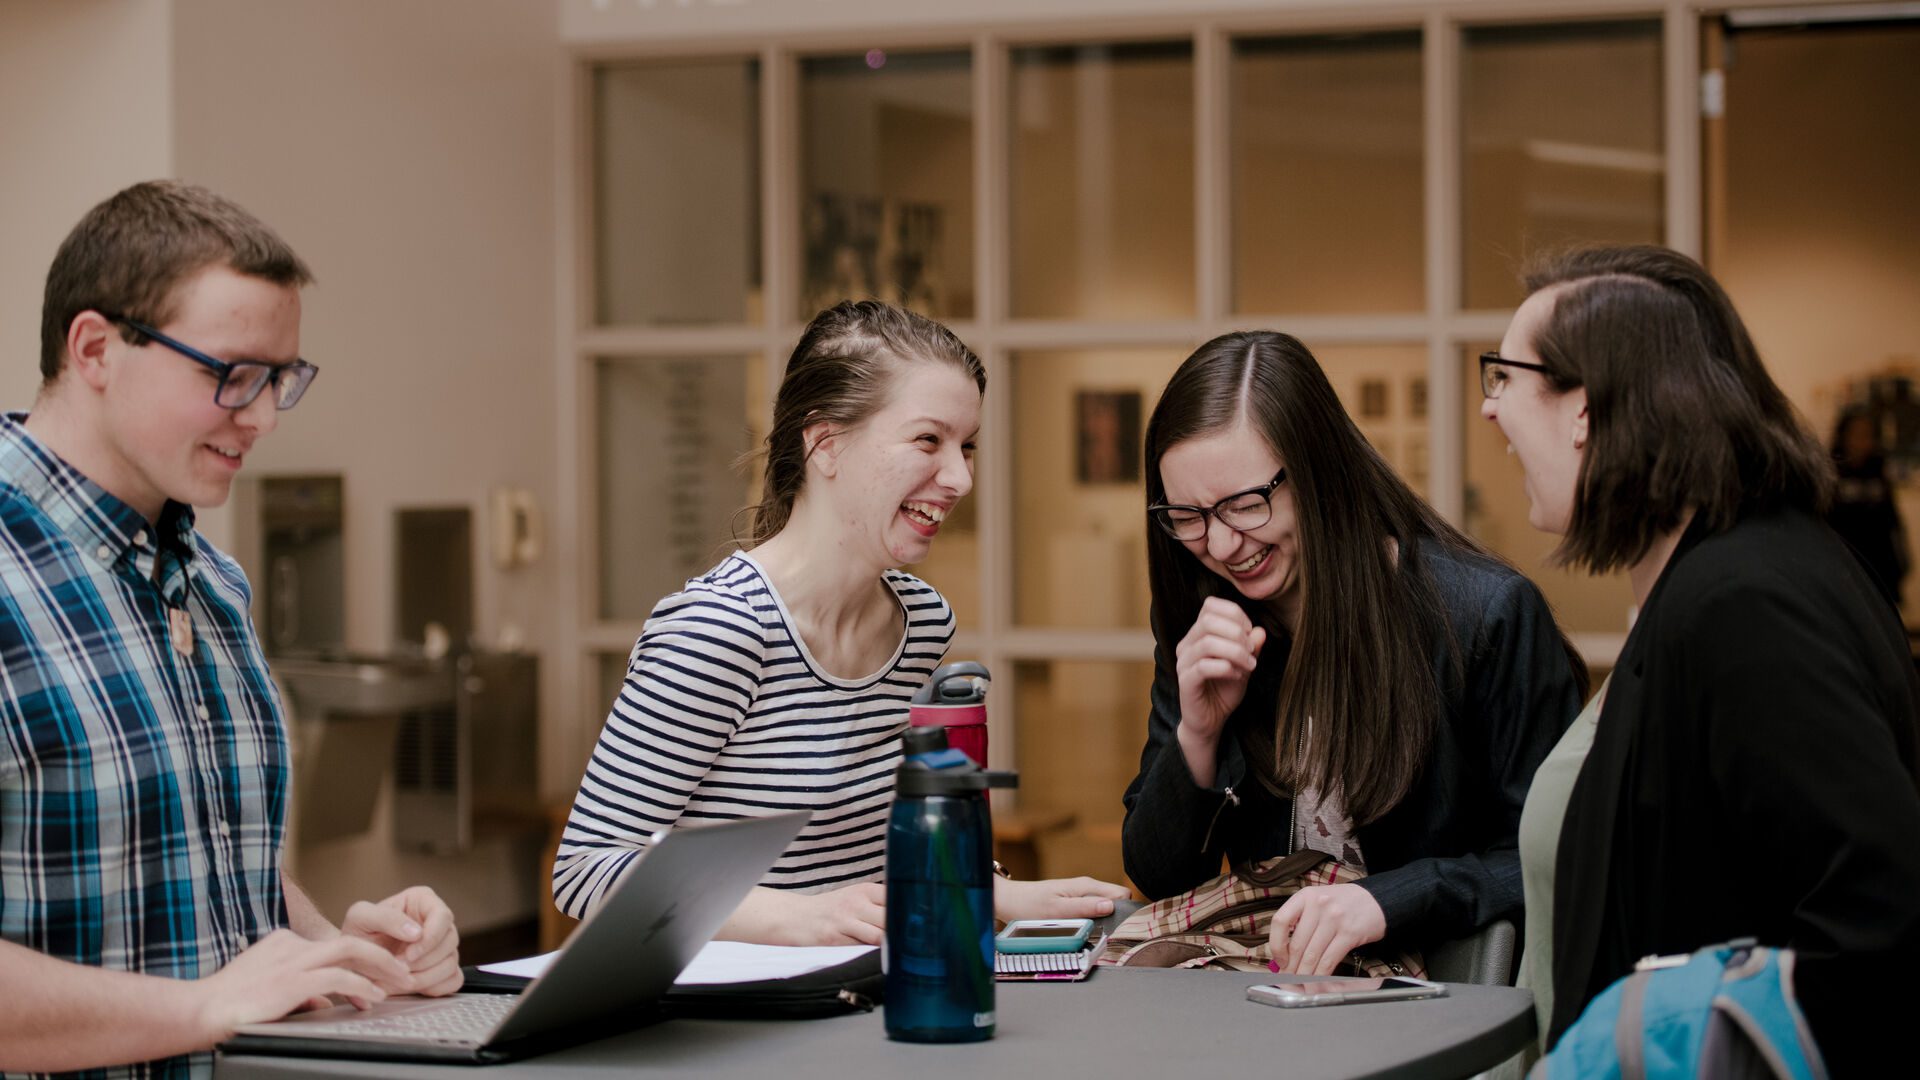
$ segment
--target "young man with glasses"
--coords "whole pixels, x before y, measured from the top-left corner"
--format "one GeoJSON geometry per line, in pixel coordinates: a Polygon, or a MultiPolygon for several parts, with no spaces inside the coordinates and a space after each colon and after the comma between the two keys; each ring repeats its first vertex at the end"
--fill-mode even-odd
{"type": "Polygon", "coordinates": [[[31,413],[0,416],[0,1002],[0,1071],[92,1070],[90,1076],[203,1076],[211,1073],[210,1047],[243,1023],[273,1019],[337,993],[363,1003],[394,993],[450,994],[461,982],[451,912],[428,888],[412,888],[378,904],[356,903],[336,929],[280,869],[290,772],[283,715],[248,613],[250,592],[239,566],[194,531],[194,507],[222,505],[245,457],[299,399],[317,370],[299,358],[300,290],[312,277],[279,236],[229,200],[190,185],[153,181],[124,190],[90,211],[63,243],[48,274],[40,356],[43,383],[31,413]]]}

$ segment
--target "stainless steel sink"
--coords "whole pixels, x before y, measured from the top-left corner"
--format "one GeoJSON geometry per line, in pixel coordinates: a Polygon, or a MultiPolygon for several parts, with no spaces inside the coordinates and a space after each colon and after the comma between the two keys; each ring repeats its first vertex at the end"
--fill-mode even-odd
{"type": "Polygon", "coordinates": [[[294,699],[295,708],[305,717],[323,720],[328,714],[389,715],[407,711],[452,705],[454,696],[452,665],[416,659],[343,654],[322,658],[270,658],[269,668],[294,699]]]}
{"type": "Polygon", "coordinates": [[[268,659],[270,671],[285,693],[292,720],[290,731],[295,767],[293,827],[296,844],[309,844],[365,834],[370,828],[380,793],[392,772],[396,742],[406,716],[452,711],[454,700],[453,665],[410,658],[328,652],[268,659]]]}

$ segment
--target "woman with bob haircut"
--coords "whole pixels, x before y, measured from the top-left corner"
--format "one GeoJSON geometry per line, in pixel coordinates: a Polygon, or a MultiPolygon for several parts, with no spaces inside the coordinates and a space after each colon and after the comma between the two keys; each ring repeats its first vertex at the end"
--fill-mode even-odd
{"type": "Polygon", "coordinates": [[[1436,515],[1364,440],[1306,347],[1286,334],[1264,331],[1224,335],[1204,345],[1177,369],[1154,410],[1146,434],[1148,560],[1157,664],[1141,770],[1125,795],[1124,854],[1130,879],[1152,898],[1178,894],[1220,873],[1223,855],[1238,864],[1314,847],[1367,874],[1358,882],[1305,888],[1275,914],[1270,943],[1281,971],[1328,974],[1356,947],[1387,938],[1412,949],[1463,935],[1523,908],[1515,828],[1533,770],[1578,709],[1585,679],[1538,588],[1436,515]]]}
{"type": "Polygon", "coordinates": [[[1770,379],[1727,295],[1695,261],[1663,248],[1612,246],[1566,255],[1536,271],[1498,353],[1481,357],[1485,417],[1499,425],[1522,463],[1533,525],[1563,537],[1557,558],[1595,573],[1626,569],[1640,610],[1590,730],[1591,746],[1574,779],[1540,773],[1522,830],[1528,877],[1551,877],[1529,900],[1529,925],[1552,928],[1547,1045],[1556,1042],[1592,998],[1648,955],[1681,953],[1743,937],[1798,951],[1797,991],[1816,1039],[1837,1075],[1889,1048],[1891,1002],[1915,1003],[1908,979],[1920,957],[1920,799],[1914,732],[1920,697],[1906,636],[1874,580],[1820,517],[1833,485],[1833,466],[1770,379]]]}
{"type": "MultiPolygon", "coordinates": [[[[880,944],[883,926],[885,829],[911,698],[939,665],[955,632],[952,610],[931,585],[895,568],[925,559],[945,517],[969,491],[986,374],[980,360],[948,329],[920,315],[875,301],[844,302],[815,316],[792,353],[777,395],[766,447],[763,499],[753,510],[750,545],[656,604],[630,656],[626,677],[583,777],[555,862],[552,890],[562,911],[584,917],[646,849],[651,835],[681,822],[716,821],[806,808],[814,816],[717,936],[771,944],[880,944]]],[[[994,897],[1000,918],[1100,917],[1128,890],[1091,879],[1023,883],[998,878],[994,897]]]]}

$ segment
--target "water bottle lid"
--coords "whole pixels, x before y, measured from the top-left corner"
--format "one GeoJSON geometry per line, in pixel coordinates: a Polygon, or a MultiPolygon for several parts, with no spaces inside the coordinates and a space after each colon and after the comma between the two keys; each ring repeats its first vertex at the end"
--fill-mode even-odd
{"type": "Polygon", "coordinates": [[[970,660],[941,666],[935,671],[929,681],[917,691],[912,699],[912,704],[929,705],[957,705],[978,704],[984,702],[991,676],[984,665],[970,660]]]}
{"type": "Polygon", "coordinates": [[[896,795],[903,797],[954,796],[986,791],[990,787],[1010,788],[1017,785],[1017,773],[985,770],[979,767],[962,750],[949,748],[913,754],[896,770],[896,795]]]}
{"type": "Polygon", "coordinates": [[[906,756],[911,757],[948,749],[950,745],[945,728],[938,726],[909,727],[904,737],[904,752],[906,756]]]}
{"type": "MultiPolygon", "coordinates": [[[[905,766],[896,772],[896,795],[904,797],[954,796],[985,792],[990,787],[1016,787],[1016,774],[1007,772],[967,771],[947,769],[929,771],[911,769],[905,766]]],[[[947,752],[964,756],[964,752],[955,750],[947,752]]]]}

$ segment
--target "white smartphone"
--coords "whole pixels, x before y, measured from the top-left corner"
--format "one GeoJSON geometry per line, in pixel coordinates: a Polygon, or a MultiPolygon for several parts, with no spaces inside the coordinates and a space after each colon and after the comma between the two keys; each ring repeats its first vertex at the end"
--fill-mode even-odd
{"type": "Polygon", "coordinates": [[[1380,1001],[1407,1000],[1445,996],[1447,991],[1443,984],[1405,977],[1386,978],[1332,978],[1311,980],[1290,984],[1265,984],[1248,987],[1248,999],[1264,1004],[1284,1008],[1315,1007],[1380,1001]]]}

